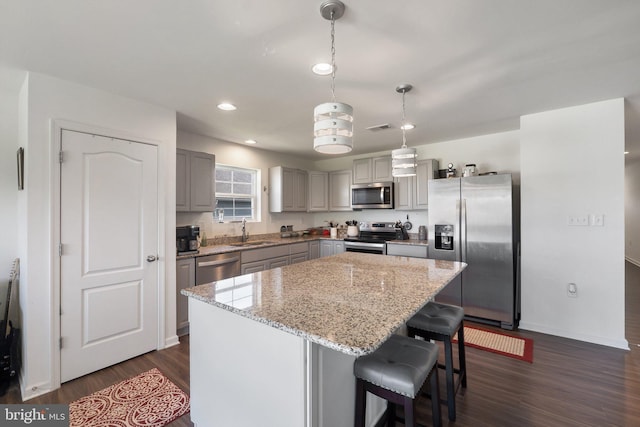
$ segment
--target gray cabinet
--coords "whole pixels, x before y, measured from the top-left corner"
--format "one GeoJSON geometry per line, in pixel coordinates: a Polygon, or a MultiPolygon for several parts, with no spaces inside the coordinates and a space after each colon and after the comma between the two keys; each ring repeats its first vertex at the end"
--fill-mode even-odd
{"type": "Polygon", "coordinates": [[[211,154],[178,149],[176,152],[176,211],[202,212],[212,212],[215,208],[215,156],[211,154]]]}
{"type": "Polygon", "coordinates": [[[351,186],[352,170],[343,170],[341,171],[335,171],[329,172],[329,211],[351,211],[351,186]]]}
{"type": "Polygon", "coordinates": [[[300,242],[298,243],[294,243],[289,245],[290,251],[290,256],[289,263],[293,264],[306,261],[310,259],[309,254],[309,242],[300,242]]]}
{"type": "Polygon", "coordinates": [[[281,266],[286,265],[289,263],[290,252],[289,245],[280,245],[271,247],[248,250],[241,251],[241,274],[254,273],[252,272],[262,271],[281,266]]]}
{"type": "Polygon", "coordinates": [[[386,246],[387,255],[391,255],[411,257],[418,258],[428,258],[428,245],[413,245],[407,244],[387,243],[386,246]]]}
{"type": "Polygon", "coordinates": [[[390,155],[383,157],[378,157],[358,159],[353,161],[353,184],[391,181],[393,180],[392,173],[392,163],[390,155]]]}
{"type": "Polygon", "coordinates": [[[291,264],[307,261],[309,258],[309,242],[299,242],[295,243],[256,249],[241,251],[241,274],[246,274],[284,266],[291,264]]]}
{"type": "Polygon", "coordinates": [[[176,315],[177,325],[176,323],[177,333],[179,336],[187,334],[189,332],[188,305],[188,297],[180,294],[180,290],[195,286],[195,258],[187,258],[176,260],[176,289],[177,293],[176,300],[176,315]]]}
{"type": "Polygon", "coordinates": [[[309,259],[316,259],[320,257],[320,241],[314,240],[316,241],[310,241],[309,244],[309,259]]]}
{"type": "Polygon", "coordinates": [[[335,255],[340,253],[345,252],[344,241],[340,240],[333,240],[325,239],[320,241],[320,257],[335,255]]]}
{"type": "Polygon", "coordinates": [[[312,212],[329,211],[329,172],[313,171],[308,171],[308,211],[312,212]]]}
{"type": "Polygon", "coordinates": [[[269,210],[274,213],[285,212],[298,212],[307,210],[307,172],[303,170],[288,168],[280,166],[269,168],[269,210]]]}
{"type": "Polygon", "coordinates": [[[438,167],[438,161],[431,159],[421,160],[417,162],[416,176],[410,177],[403,177],[395,178],[396,185],[395,188],[395,209],[400,210],[423,210],[428,208],[428,180],[434,179],[437,175],[438,167]]]}

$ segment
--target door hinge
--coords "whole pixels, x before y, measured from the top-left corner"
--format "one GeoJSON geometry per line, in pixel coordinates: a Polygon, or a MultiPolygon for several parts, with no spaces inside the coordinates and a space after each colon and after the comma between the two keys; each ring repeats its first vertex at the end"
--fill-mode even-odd
{"type": "Polygon", "coordinates": [[[63,337],[60,337],[59,340],[59,346],[61,350],[63,347],[63,337]]]}
{"type": "Polygon", "coordinates": [[[59,151],[59,163],[62,164],[63,162],[63,152],[61,151],[59,151]]]}
{"type": "Polygon", "coordinates": [[[62,247],[62,243],[59,243],[58,248],[58,253],[61,258],[63,250],[62,247]]]}

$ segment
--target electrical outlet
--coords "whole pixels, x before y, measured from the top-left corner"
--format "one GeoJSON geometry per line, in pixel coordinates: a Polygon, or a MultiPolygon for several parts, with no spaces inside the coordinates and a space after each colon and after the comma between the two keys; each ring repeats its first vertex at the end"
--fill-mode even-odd
{"type": "Polygon", "coordinates": [[[604,215],[602,214],[594,214],[592,215],[591,216],[591,222],[592,226],[604,226],[604,215]]]}
{"type": "Polygon", "coordinates": [[[568,283],[567,286],[567,295],[568,297],[577,298],[578,294],[577,285],[574,283],[568,283]]]}

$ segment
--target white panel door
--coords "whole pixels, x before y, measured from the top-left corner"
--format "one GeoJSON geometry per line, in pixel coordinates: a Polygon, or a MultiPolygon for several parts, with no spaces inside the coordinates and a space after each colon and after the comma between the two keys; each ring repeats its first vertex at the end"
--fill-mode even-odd
{"type": "Polygon", "coordinates": [[[157,147],[152,145],[64,130],[61,139],[63,162],[61,166],[61,232],[62,254],[60,258],[61,284],[61,381],[65,382],[157,348],[158,330],[158,264],[156,260],[158,252],[158,208],[157,147]]]}

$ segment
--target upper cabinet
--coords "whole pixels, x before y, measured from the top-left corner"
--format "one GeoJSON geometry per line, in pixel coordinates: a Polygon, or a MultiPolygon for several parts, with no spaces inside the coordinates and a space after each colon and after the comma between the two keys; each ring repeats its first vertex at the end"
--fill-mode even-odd
{"type": "Polygon", "coordinates": [[[390,155],[385,157],[378,157],[358,159],[353,161],[353,184],[391,181],[393,180],[392,173],[392,163],[390,155]]]}
{"type": "Polygon", "coordinates": [[[176,211],[203,212],[212,212],[215,208],[215,156],[211,154],[178,149],[176,155],[176,211]]]}
{"type": "Polygon", "coordinates": [[[308,182],[309,186],[308,191],[308,211],[312,212],[329,211],[329,172],[313,171],[308,171],[308,182]]]}
{"type": "Polygon", "coordinates": [[[428,181],[437,177],[438,169],[438,161],[431,159],[421,160],[417,162],[416,176],[395,178],[396,185],[395,188],[395,209],[400,210],[422,210],[428,208],[428,181]]]}
{"type": "Polygon", "coordinates": [[[329,211],[351,211],[351,194],[352,172],[351,170],[343,170],[341,171],[335,171],[329,172],[329,211]]]}
{"type": "Polygon", "coordinates": [[[288,168],[280,166],[269,168],[269,209],[271,213],[286,212],[294,212],[307,211],[307,172],[303,170],[288,168]]]}

